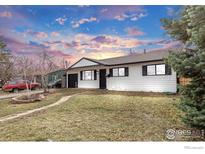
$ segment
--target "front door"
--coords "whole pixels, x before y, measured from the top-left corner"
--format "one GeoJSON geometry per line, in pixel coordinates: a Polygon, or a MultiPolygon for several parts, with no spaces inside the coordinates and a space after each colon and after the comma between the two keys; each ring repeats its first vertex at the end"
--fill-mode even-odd
{"type": "Polygon", "coordinates": [[[99,81],[100,89],[106,89],[106,69],[100,69],[99,72],[99,81]]]}
{"type": "Polygon", "coordinates": [[[68,88],[77,88],[78,86],[78,74],[68,74],[68,88]]]}

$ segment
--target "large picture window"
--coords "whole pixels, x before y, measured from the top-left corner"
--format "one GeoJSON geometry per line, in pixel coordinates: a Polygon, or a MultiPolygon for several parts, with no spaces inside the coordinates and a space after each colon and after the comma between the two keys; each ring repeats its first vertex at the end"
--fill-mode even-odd
{"type": "Polygon", "coordinates": [[[81,71],[81,80],[96,80],[96,71],[94,70],[88,70],[84,71],[81,71]]]}
{"type": "Polygon", "coordinates": [[[143,70],[142,71],[143,76],[148,76],[163,75],[171,75],[171,67],[169,65],[161,64],[156,64],[152,65],[147,65],[142,67],[143,70]]]}

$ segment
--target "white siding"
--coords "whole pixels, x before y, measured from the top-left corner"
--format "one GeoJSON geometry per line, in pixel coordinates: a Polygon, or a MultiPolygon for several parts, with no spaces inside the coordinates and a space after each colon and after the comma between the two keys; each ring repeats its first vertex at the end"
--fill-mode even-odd
{"type": "MultiPolygon", "coordinates": [[[[145,63],[141,64],[132,64],[128,65],[116,66],[117,67],[129,67],[129,76],[127,77],[107,77],[107,88],[108,90],[127,91],[136,91],[155,92],[173,92],[175,93],[177,89],[177,85],[176,72],[175,73],[172,69],[172,75],[151,76],[142,76],[142,65],[151,64],[157,64],[155,63],[145,63]]],[[[84,68],[78,68],[71,70],[68,71],[68,74],[78,73],[78,87],[81,88],[99,88],[99,69],[106,68],[102,66],[90,66],[92,67],[84,68]],[[80,71],[83,70],[95,70],[93,69],[97,70],[97,80],[89,80],[91,81],[80,80],[80,71]]],[[[109,68],[115,68],[113,67],[107,67],[107,74],[109,74],[109,68]]],[[[160,62],[158,63],[163,63],[161,62],[160,62]]]]}
{"type": "Polygon", "coordinates": [[[145,62],[144,64],[140,64],[126,65],[126,68],[128,65],[129,69],[129,76],[127,77],[113,77],[107,78],[107,89],[111,90],[128,91],[137,91],[156,92],[173,92],[175,93],[177,89],[176,88],[177,85],[175,84],[177,83],[176,78],[176,71],[175,73],[172,69],[172,75],[151,76],[142,76],[142,65],[146,65],[145,62]]]}
{"type": "Polygon", "coordinates": [[[79,62],[72,66],[72,68],[81,67],[89,66],[100,65],[97,63],[93,62],[86,59],[83,59],[79,61],[79,62]]]}
{"type": "Polygon", "coordinates": [[[87,70],[95,70],[99,71],[99,67],[96,67],[95,66],[91,67],[82,69],[84,68],[77,68],[74,70],[70,70],[69,69],[68,74],[72,74],[77,73],[78,75],[78,88],[99,88],[99,72],[97,72],[97,80],[80,80],[80,71],[87,70]]]}

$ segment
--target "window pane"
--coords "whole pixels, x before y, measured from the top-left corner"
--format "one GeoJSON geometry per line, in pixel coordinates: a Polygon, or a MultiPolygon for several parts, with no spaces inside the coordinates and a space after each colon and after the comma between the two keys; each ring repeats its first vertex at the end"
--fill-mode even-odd
{"type": "Polygon", "coordinates": [[[118,76],[118,69],[116,68],[117,69],[113,69],[113,76],[118,76]]]}
{"type": "Polygon", "coordinates": [[[165,64],[160,64],[162,65],[156,65],[156,72],[158,75],[163,74],[165,74],[165,64]]]}
{"type": "Polygon", "coordinates": [[[119,76],[125,76],[125,68],[119,68],[119,76]]]}
{"type": "Polygon", "coordinates": [[[147,75],[155,75],[155,65],[149,65],[151,66],[147,66],[147,75]]]}
{"type": "Polygon", "coordinates": [[[85,80],[91,80],[92,75],[91,77],[91,71],[85,71],[85,80]]]}

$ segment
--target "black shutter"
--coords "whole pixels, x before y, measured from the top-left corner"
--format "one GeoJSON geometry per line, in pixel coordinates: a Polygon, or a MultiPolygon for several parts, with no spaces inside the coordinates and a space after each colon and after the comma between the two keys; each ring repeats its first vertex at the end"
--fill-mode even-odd
{"type": "Polygon", "coordinates": [[[129,68],[127,67],[125,67],[125,76],[129,76],[129,68]]]}
{"type": "Polygon", "coordinates": [[[94,80],[97,80],[97,72],[98,71],[94,70],[94,80]]]}
{"type": "Polygon", "coordinates": [[[147,76],[147,66],[142,66],[142,74],[143,76],[147,76]]]}
{"type": "Polygon", "coordinates": [[[113,77],[113,69],[111,69],[113,68],[109,69],[109,76],[112,77],[113,77]]]}
{"type": "Polygon", "coordinates": [[[80,71],[80,80],[83,80],[83,73],[84,72],[80,71]]]}
{"type": "Polygon", "coordinates": [[[166,64],[165,67],[165,74],[167,75],[171,75],[172,74],[171,70],[171,66],[166,64]]]}

